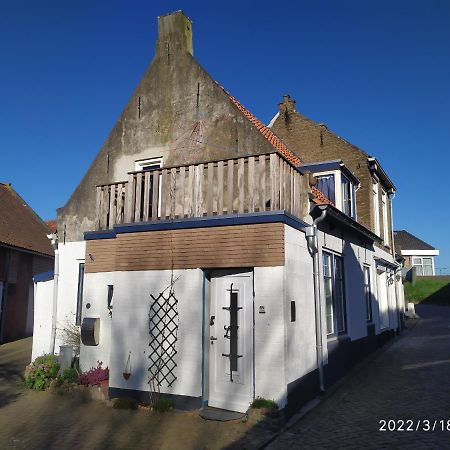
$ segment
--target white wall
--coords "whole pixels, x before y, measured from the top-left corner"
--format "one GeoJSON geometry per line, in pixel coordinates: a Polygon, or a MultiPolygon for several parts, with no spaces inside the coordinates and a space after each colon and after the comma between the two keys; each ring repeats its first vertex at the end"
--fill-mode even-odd
{"type": "MultiPolygon", "coordinates": [[[[80,350],[80,365],[82,370],[85,371],[97,366],[97,361],[102,362],[104,368],[109,366],[110,356],[111,330],[112,320],[107,305],[108,285],[114,285],[115,279],[115,272],[104,272],[100,273],[86,273],[84,278],[82,318],[100,318],[99,342],[99,346],[87,346],[81,345],[80,350]],[[90,305],[89,309],[86,305],[90,305]]],[[[114,286],[113,303],[116,299],[116,286],[114,286]]]]}
{"type": "Polygon", "coordinates": [[[284,266],[277,267],[254,267],[255,314],[255,396],[275,400],[281,408],[285,406],[287,398],[285,366],[285,315],[284,266]],[[261,305],[265,308],[265,314],[259,313],[261,305]]]}
{"type": "MultiPolygon", "coordinates": [[[[94,366],[98,359],[110,367],[110,387],[135,390],[148,391],[150,338],[149,331],[149,312],[152,300],[151,294],[156,296],[169,286],[171,272],[166,271],[135,271],[95,274],[85,274],[84,303],[88,301],[92,304],[88,313],[83,307],[83,317],[100,317],[100,344],[95,347],[82,346],[80,354],[81,367],[94,366]],[[107,309],[107,284],[114,284],[113,309],[112,322],[107,309]],[[131,377],[126,381],[123,376],[129,352],[131,352],[131,377]]],[[[177,379],[172,387],[161,386],[161,392],[166,393],[198,397],[201,395],[202,285],[202,270],[192,270],[177,270],[174,275],[176,280],[174,287],[175,295],[178,300],[179,325],[175,359],[177,364],[175,371],[177,379]]]]}
{"type": "Polygon", "coordinates": [[[287,384],[299,379],[317,368],[315,328],[315,312],[312,258],[308,251],[304,233],[289,226],[285,225],[285,302],[286,344],[286,380],[287,384]],[[296,321],[291,323],[291,301],[295,301],[296,311],[296,321]]]}
{"type": "Polygon", "coordinates": [[[52,312],[53,290],[53,279],[44,282],[34,283],[34,321],[33,334],[32,361],[38,356],[49,353],[51,344],[52,312]]]}
{"type": "Polygon", "coordinates": [[[59,243],[58,247],[59,251],[59,269],[58,292],[57,321],[57,333],[55,347],[55,352],[59,353],[59,346],[64,344],[60,329],[64,327],[68,324],[74,324],[77,305],[78,277],[79,271],[79,264],[85,261],[85,240],[78,242],[69,242],[65,244],[59,243]]]}

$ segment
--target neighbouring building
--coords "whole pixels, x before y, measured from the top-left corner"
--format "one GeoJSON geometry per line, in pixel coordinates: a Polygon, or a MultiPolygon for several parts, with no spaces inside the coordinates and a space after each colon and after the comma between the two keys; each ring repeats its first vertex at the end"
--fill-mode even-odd
{"type": "Polygon", "coordinates": [[[434,258],[439,255],[439,250],[405,230],[398,230],[394,232],[395,243],[400,247],[400,252],[404,259],[404,267],[407,272],[414,267],[418,276],[432,276],[436,275],[435,270],[435,263],[434,258]]]}
{"type": "Polygon", "coordinates": [[[10,184],[0,183],[0,343],[8,342],[31,335],[33,331],[34,301],[33,276],[46,271],[52,270],[54,262],[53,249],[46,235],[51,232],[47,226],[30,207],[15,191],[10,184]]]}
{"type": "MultiPolygon", "coordinates": [[[[54,305],[46,302],[46,316],[56,313],[52,323],[68,321],[81,327],[80,365],[85,370],[101,361],[110,368],[109,388],[111,396],[130,395],[147,398],[155,389],[172,398],[177,406],[194,408],[206,405],[244,412],[255,397],[271,398],[290,413],[329,386],[359,360],[401,329],[400,311],[394,282],[396,266],[388,250],[391,240],[357,219],[352,208],[331,199],[331,192],[311,175],[311,167],[306,168],[301,146],[291,145],[263,124],[221,86],[193,58],[192,23],[181,11],[158,18],[158,37],[155,56],[101,150],[64,207],[58,210],[58,258],[55,264],[54,305]]],[[[329,168],[356,186],[362,179],[337,160],[329,168]]],[[[389,181],[374,159],[369,171],[389,194],[389,181]]],[[[33,343],[33,356],[52,346],[50,333],[33,343]]],[[[52,280],[46,280],[43,289],[50,295],[52,280]]],[[[56,350],[64,342],[56,335],[56,350]]]]}

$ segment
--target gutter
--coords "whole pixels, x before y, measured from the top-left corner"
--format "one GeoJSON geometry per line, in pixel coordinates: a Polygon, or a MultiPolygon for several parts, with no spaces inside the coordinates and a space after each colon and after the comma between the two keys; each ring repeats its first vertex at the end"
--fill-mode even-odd
{"type": "Polygon", "coordinates": [[[308,249],[313,259],[314,296],[315,312],[316,345],[316,351],[317,365],[319,372],[319,379],[320,391],[325,392],[324,377],[323,352],[322,323],[322,311],[320,290],[319,267],[318,242],[318,231],[317,224],[324,220],[327,214],[327,205],[320,205],[318,207],[322,214],[314,220],[313,225],[306,228],[306,238],[308,246],[308,249]]]}

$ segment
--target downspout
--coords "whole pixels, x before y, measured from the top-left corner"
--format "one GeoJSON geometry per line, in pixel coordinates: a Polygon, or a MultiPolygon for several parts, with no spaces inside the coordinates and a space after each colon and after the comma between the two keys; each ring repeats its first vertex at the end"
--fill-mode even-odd
{"type": "Polygon", "coordinates": [[[55,349],[56,334],[57,324],[57,310],[58,290],[59,268],[59,257],[58,242],[58,238],[57,234],[51,234],[46,236],[51,240],[52,247],[54,248],[55,258],[54,272],[53,293],[52,316],[52,321],[51,338],[50,349],[49,353],[54,355],[55,349]]]}
{"type": "MultiPolygon", "coordinates": [[[[389,194],[390,220],[391,230],[391,243],[392,249],[391,247],[394,264],[396,261],[396,257],[394,241],[394,236],[393,213],[393,208],[392,204],[395,197],[395,191],[391,190],[389,194]]],[[[396,277],[398,269],[395,269],[394,272],[395,294],[396,298],[396,307],[397,313],[398,329],[399,331],[403,328],[402,325],[403,322],[399,304],[399,289],[398,289],[396,277]]],[[[400,269],[400,277],[401,275],[401,267],[400,269]]]]}
{"type": "Polygon", "coordinates": [[[317,224],[325,219],[327,212],[327,205],[321,205],[317,207],[322,211],[320,216],[313,221],[313,225],[306,228],[306,238],[308,246],[308,249],[313,259],[314,296],[315,312],[316,346],[316,351],[317,365],[319,372],[319,379],[320,389],[323,393],[325,391],[324,378],[323,355],[322,332],[322,312],[320,290],[319,265],[318,246],[318,231],[317,224]]]}

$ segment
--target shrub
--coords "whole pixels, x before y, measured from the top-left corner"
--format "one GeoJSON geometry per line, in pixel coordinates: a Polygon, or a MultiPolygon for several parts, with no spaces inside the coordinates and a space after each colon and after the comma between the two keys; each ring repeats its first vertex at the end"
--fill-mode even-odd
{"type": "Polygon", "coordinates": [[[69,381],[67,382],[73,383],[77,382],[78,378],[79,378],[79,374],[76,368],[66,368],[63,372],[63,373],[60,377],[60,381],[64,382],[65,381],[69,381]]]}
{"type": "Polygon", "coordinates": [[[251,408],[255,409],[259,409],[263,408],[272,409],[278,410],[278,406],[276,402],[272,400],[268,400],[264,398],[258,397],[250,404],[251,408]]]}
{"type": "Polygon", "coordinates": [[[56,379],[58,374],[59,368],[60,367],[58,361],[57,356],[48,354],[36,358],[31,364],[26,367],[24,375],[25,384],[28,388],[38,390],[43,390],[49,387],[52,380],[56,379]]]}
{"type": "Polygon", "coordinates": [[[170,400],[166,398],[158,398],[160,399],[156,400],[152,406],[153,410],[159,412],[166,412],[173,408],[173,402],[170,400]]]}
{"type": "Polygon", "coordinates": [[[84,385],[88,386],[99,385],[103,381],[109,379],[109,371],[108,367],[102,368],[103,362],[97,361],[97,367],[89,370],[80,374],[78,378],[78,383],[84,385]]]}
{"type": "Polygon", "coordinates": [[[120,409],[137,409],[138,407],[138,402],[136,399],[128,397],[121,397],[113,399],[113,408],[120,409]]]}

